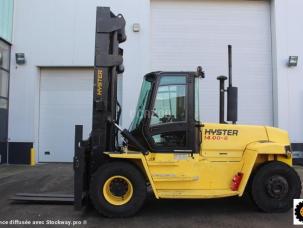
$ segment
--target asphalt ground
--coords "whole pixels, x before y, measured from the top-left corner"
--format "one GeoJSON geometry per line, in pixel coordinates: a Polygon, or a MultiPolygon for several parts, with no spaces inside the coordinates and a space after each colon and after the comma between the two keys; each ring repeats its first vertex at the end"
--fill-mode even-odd
{"type": "MultiPolygon", "coordinates": [[[[42,204],[25,204],[13,203],[8,199],[16,193],[21,192],[41,193],[48,192],[73,194],[73,170],[71,164],[42,164],[34,167],[11,165],[0,165],[0,227],[72,227],[74,222],[74,227],[98,227],[103,228],[110,227],[114,228],[123,227],[129,227],[133,228],[138,227],[157,227],[155,228],[184,227],[188,228],[195,227],[263,227],[273,227],[278,228],[291,227],[293,223],[293,218],[292,211],[285,213],[269,214],[258,212],[247,198],[234,198],[203,200],[156,200],[150,192],[146,202],[142,210],[135,217],[122,219],[110,219],[102,217],[91,206],[81,211],[75,211],[72,205],[42,204]],[[41,225],[33,225],[33,222],[41,223],[41,225]],[[6,222],[18,225],[7,225],[6,222]],[[19,223],[31,223],[21,225],[19,223]]],[[[303,167],[295,167],[302,179],[303,175],[303,167]]]]}

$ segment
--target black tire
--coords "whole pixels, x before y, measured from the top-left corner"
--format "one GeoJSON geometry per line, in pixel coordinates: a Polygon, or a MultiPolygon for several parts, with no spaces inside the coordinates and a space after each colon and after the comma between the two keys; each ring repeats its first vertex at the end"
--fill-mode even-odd
{"type": "Polygon", "coordinates": [[[129,217],[135,214],[140,210],[143,205],[146,198],[146,192],[147,192],[145,179],[139,170],[133,165],[127,162],[111,162],[103,165],[95,172],[91,178],[90,184],[90,188],[89,192],[91,201],[93,205],[99,213],[107,217],[129,217]],[[103,187],[107,180],[115,176],[122,176],[128,179],[132,183],[133,192],[129,201],[122,205],[115,205],[106,200],[105,195],[103,191],[103,187]]]}
{"type": "Polygon", "coordinates": [[[292,207],[293,203],[293,199],[300,198],[301,190],[301,182],[300,178],[295,170],[291,167],[284,163],[277,161],[273,161],[267,163],[263,165],[257,170],[252,179],[251,186],[251,195],[253,200],[255,204],[261,211],[270,213],[275,212],[283,212],[287,211],[292,207]]]}
{"type": "Polygon", "coordinates": [[[253,206],[257,209],[259,209],[253,199],[252,194],[252,183],[254,178],[256,174],[259,170],[261,168],[265,165],[269,163],[267,162],[265,162],[260,164],[259,163],[258,167],[256,167],[255,171],[254,169],[250,176],[247,184],[245,190],[243,197],[244,197],[244,200],[248,201],[253,206]]]}

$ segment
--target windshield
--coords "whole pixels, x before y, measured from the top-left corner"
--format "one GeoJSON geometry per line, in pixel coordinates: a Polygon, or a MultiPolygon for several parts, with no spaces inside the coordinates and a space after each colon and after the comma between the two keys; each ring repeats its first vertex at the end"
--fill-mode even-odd
{"type": "Polygon", "coordinates": [[[132,131],[138,127],[144,116],[145,111],[149,95],[151,88],[151,82],[144,80],[142,86],[136,110],[135,116],[132,122],[130,127],[130,131],[132,131]]]}

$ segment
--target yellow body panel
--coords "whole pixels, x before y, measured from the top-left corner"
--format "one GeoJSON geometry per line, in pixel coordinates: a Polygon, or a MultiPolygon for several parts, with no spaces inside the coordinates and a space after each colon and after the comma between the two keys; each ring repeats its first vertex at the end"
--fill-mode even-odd
{"type": "Polygon", "coordinates": [[[109,157],[124,159],[139,162],[157,198],[217,198],[237,195],[242,196],[250,176],[254,168],[261,163],[272,160],[279,160],[291,166],[292,157],[286,154],[285,147],[290,145],[287,132],[270,127],[258,126],[215,124],[206,124],[201,128],[202,136],[202,141],[199,153],[190,154],[174,153],[169,151],[166,153],[155,153],[151,152],[147,155],[137,152],[128,152],[120,154],[108,153],[109,157]],[[233,177],[240,172],[244,174],[238,190],[234,191],[230,190],[233,177]]]}

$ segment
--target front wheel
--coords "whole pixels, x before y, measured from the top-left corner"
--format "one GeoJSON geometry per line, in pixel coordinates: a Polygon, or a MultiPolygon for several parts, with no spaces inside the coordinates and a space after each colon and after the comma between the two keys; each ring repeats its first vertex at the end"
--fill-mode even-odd
{"type": "Polygon", "coordinates": [[[139,170],[131,164],[124,162],[110,162],[100,167],[93,175],[90,182],[90,198],[92,203],[99,213],[107,217],[128,217],[134,215],[142,206],[145,200],[146,196],[146,182],[143,176],[139,170]]]}
{"type": "Polygon", "coordinates": [[[293,199],[300,198],[301,190],[301,182],[300,178],[294,169],[286,164],[278,161],[274,161],[263,165],[258,169],[254,176],[252,180],[251,187],[251,192],[252,198],[257,207],[262,211],[267,212],[283,212],[287,211],[292,207],[293,203],[293,199]]]}

